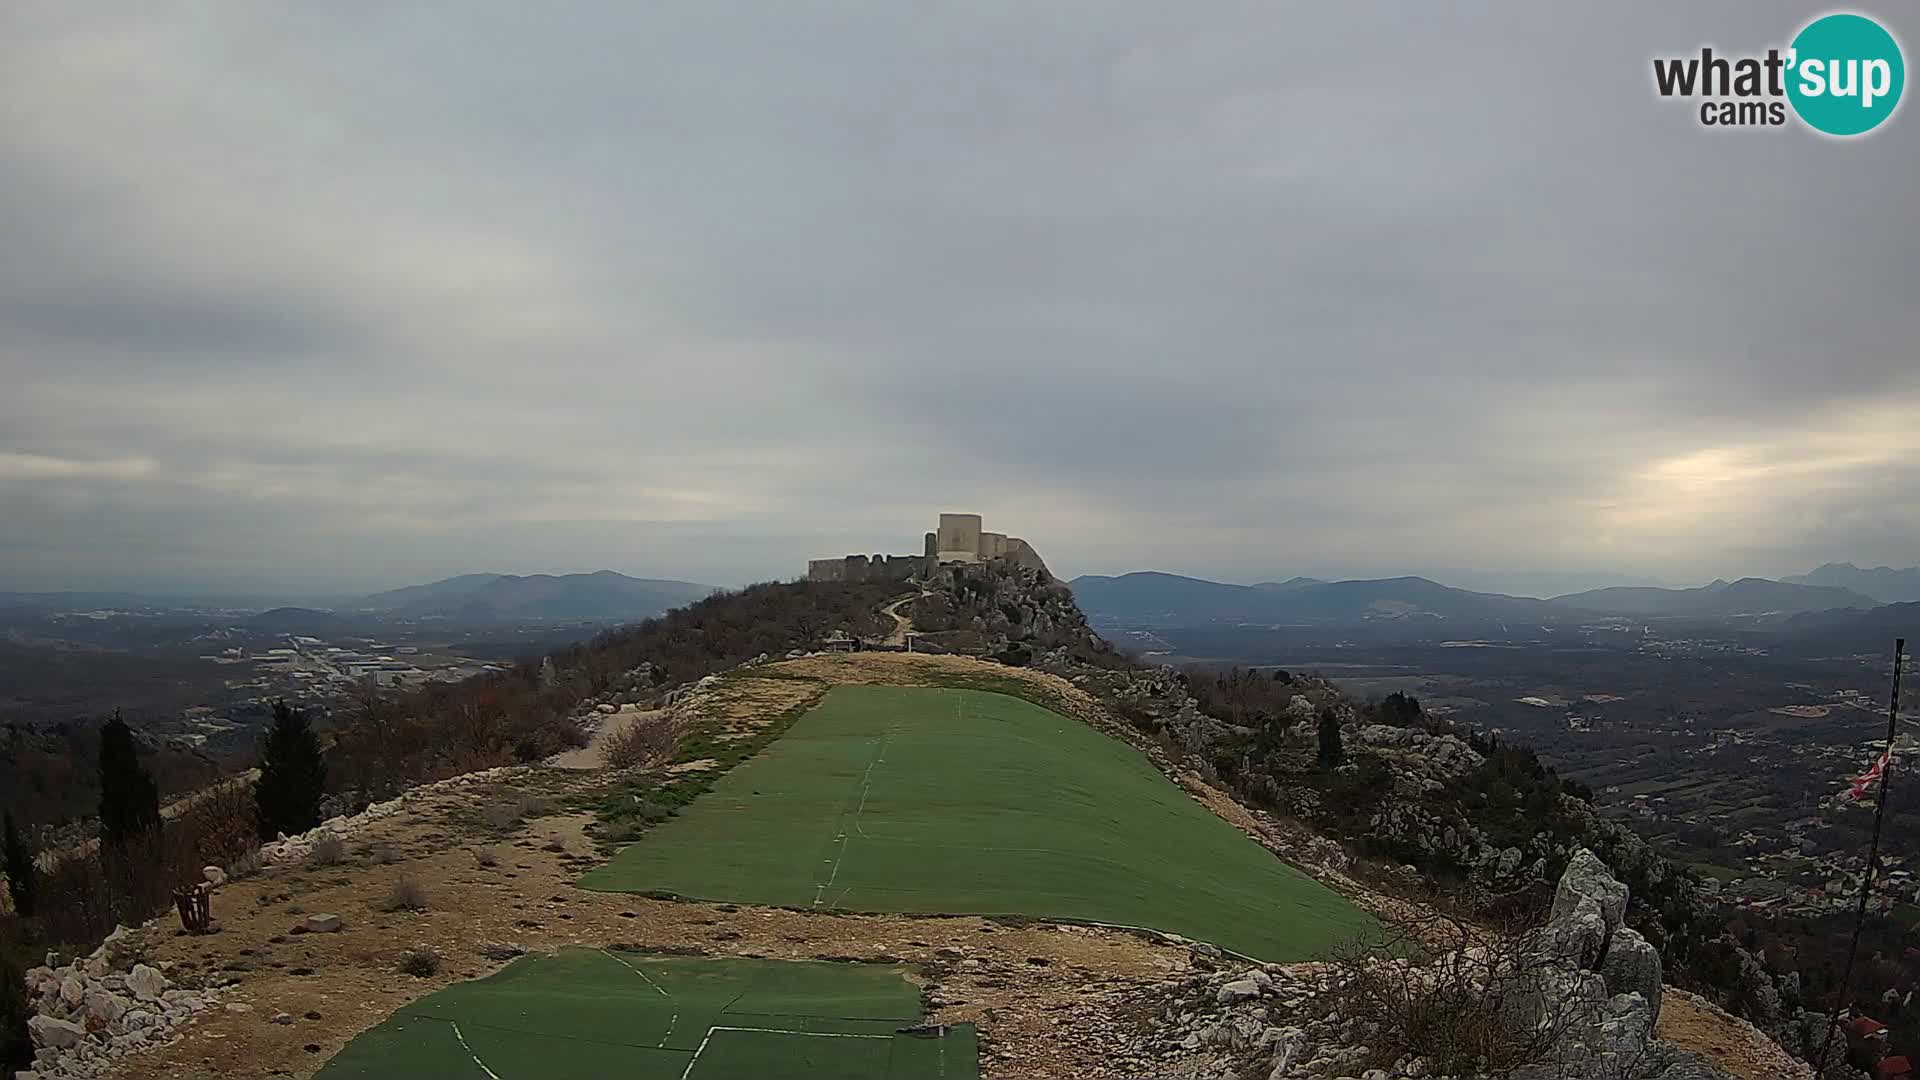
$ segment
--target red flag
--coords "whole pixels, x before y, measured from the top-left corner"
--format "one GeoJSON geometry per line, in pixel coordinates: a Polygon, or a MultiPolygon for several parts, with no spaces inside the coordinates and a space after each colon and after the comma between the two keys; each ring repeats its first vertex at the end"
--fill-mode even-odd
{"type": "Polygon", "coordinates": [[[1864,774],[1855,779],[1843,798],[1857,801],[1865,797],[1868,789],[1880,781],[1891,758],[1891,747],[1889,747],[1864,774]]]}

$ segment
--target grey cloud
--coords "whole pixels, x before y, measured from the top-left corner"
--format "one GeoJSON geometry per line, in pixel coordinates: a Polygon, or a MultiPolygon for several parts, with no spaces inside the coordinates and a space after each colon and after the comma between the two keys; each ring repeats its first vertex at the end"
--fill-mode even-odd
{"type": "Polygon", "coordinates": [[[828,4],[205,6],[188,19],[127,7],[19,6],[1,20],[0,203],[0,453],[82,465],[0,473],[0,581],[23,585],[220,574],[371,586],[466,570],[614,568],[731,581],[789,575],[811,554],[912,547],[928,513],[973,508],[1032,540],[1065,572],[1161,568],[1239,577],[1450,570],[1478,584],[1795,572],[1829,559],[1912,562],[1914,476],[1879,444],[1920,421],[1914,341],[1915,118],[1849,145],[1794,131],[1707,133],[1648,85],[1652,54],[1776,44],[1806,16],[1793,5],[1554,9],[1073,3],[915,8],[828,4]]]}

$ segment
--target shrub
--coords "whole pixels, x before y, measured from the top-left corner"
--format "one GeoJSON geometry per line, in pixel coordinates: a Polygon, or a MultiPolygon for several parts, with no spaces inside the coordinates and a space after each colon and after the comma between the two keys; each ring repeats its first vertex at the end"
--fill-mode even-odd
{"type": "Polygon", "coordinates": [[[404,973],[421,978],[426,978],[437,974],[440,969],[440,960],[436,953],[425,950],[411,950],[403,955],[399,963],[399,969],[404,973]]]}
{"type": "Polygon", "coordinates": [[[253,847],[230,862],[226,868],[227,877],[231,880],[241,880],[254,876],[259,873],[263,865],[263,860],[259,847],[253,847]]]}
{"type": "Polygon", "coordinates": [[[307,860],[309,865],[317,867],[328,867],[340,864],[346,858],[346,844],[338,835],[327,834],[315,841],[307,860]]]}
{"type": "Polygon", "coordinates": [[[676,751],[683,731],[679,722],[662,717],[635,719],[623,729],[607,736],[602,742],[602,752],[608,766],[621,769],[649,766],[670,759],[676,751]]]}
{"type": "Polygon", "coordinates": [[[382,911],[395,912],[404,910],[417,912],[427,910],[429,906],[429,900],[424,886],[416,879],[409,876],[402,876],[395,880],[385,901],[382,906],[382,911]]]}
{"type": "Polygon", "coordinates": [[[1540,977],[1543,944],[1536,925],[1517,921],[1487,931],[1441,911],[1405,909],[1383,920],[1387,940],[1352,944],[1334,953],[1332,990],[1336,1014],[1359,1023],[1374,1061],[1385,1068],[1401,1058],[1422,1057],[1437,1074],[1478,1074],[1503,1077],[1520,1070],[1550,1066],[1579,1018],[1573,997],[1544,989],[1540,977]]]}

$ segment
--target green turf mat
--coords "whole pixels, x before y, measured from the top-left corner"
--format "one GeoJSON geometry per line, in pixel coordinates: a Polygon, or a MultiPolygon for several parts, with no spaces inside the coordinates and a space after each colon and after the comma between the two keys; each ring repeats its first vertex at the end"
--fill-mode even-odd
{"type": "Polygon", "coordinates": [[[706,794],[581,880],[586,888],[639,892],[661,889],[692,898],[834,910],[1028,915],[1141,926],[1176,932],[1274,962],[1308,958],[1339,942],[1376,933],[1372,918],[1268,852],[1186,795],[1133,749],[1073,720],[1011,696],[958,689],[840,686],[761,754],[731,770],[706,794]]]}
{"type": "Polygon", "coordinates": [[[660,956],[571,948],[554,955],[522,958],[489,978],[447,987],[403,1009],[344,1048],[317,1074],[321,1079],[431,1077],[568,1080],[613,1076],[650,1080],[751,1076],[899,1078],[949,1076],[970,1080],[977,1076],[977,1044],[971,1027],[952,1028],[940,1039],[897,1034],[922,1020],[919,990],[894,966],[660,956]]]}

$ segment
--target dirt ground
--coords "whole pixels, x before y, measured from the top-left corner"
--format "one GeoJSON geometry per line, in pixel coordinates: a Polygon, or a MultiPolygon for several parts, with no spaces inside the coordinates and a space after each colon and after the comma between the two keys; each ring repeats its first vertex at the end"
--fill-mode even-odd
{"type": "Polygon", "coordinates": [[[1657,1036],[1681,1048],[1698,1053],[1728,1073],[1746,1080],[1809,1080],[1812,1070],[1747,1024],[1736,1019],[1698,995],[1669,986],[1663,992],[1657,1036]]]}

